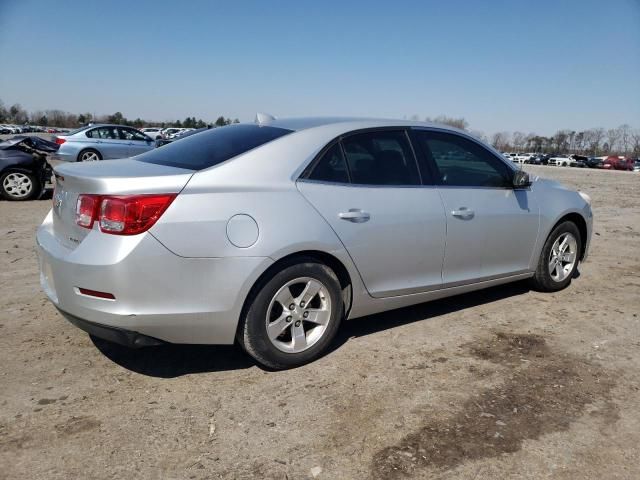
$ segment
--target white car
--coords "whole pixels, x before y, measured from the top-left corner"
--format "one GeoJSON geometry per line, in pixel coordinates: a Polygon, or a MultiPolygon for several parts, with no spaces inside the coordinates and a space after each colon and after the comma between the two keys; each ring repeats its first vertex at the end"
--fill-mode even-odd
{"type": "Polygon", "coordinates": [[[148,128],[144,128],[140,129],[141,132],[155,140],[156,140],[163,137],[162,131],[163,129],[159,127],[146,127],[148,128]]]}
{"type": "Polygon", "coordinates": [[[556,155],[558,156],[553,156],[549,158],[548,163],[548,165],[559,166],[571,166],[572,163],[575,163],[575,160],[571,157],[573,156],[563,155],[556,155]]]}
{"type": "Polygon", "coordinates": [[[517,153],[510,159],[516,163],[523,164],[527,161],[531,159],[534,155],[529,153],[517,153]]]}

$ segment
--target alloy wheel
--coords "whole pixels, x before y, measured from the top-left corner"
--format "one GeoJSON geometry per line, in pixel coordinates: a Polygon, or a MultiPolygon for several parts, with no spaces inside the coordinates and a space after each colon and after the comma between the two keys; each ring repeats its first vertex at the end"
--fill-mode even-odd
{"type": "Polygon", "coordinates": [[[96,152],[84,152],[81,157],[81,161],[96,161],[101,160],[96,152]]]}
{"type": "Polygon", "coordinates": [[[314,345],[323,337],[331,318],[331,299],[327,287],[321,282],[316,279],[308,277],[301,277],[289,281],[279,289],[273,297],[267,310],[266,323],[267,336],[273,345],[281,351],[288,353],[299,353],[306,350],[314,345]]]}
{"type": "Polygon", "coordinates": [[[549,258],[548,265],[550,276],[556,282],[563,282],[572,272],[577,259],[577,240],[571,233],[565,232],[556,239],[552,247],[549,258]]]}

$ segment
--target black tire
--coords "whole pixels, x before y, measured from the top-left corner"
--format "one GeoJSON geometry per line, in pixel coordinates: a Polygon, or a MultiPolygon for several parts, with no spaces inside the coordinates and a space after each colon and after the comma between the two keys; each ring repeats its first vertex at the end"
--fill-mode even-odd
{"type": "Polygon", "coordinates": [[[13,201],[25,201],[34,199],[39,197],[42,193],[43,188],[38,178],[33,173],[26,170],[16,169],[6,169],[0,176],[0,196],[6,200],[13,201]],[[21,195],[21,191],[14,186],[6,185],[4,184],[8,177],[10,181],[12,175],[27,179],[30,181],[30,190],[21,195]]]}
{"type": "Polygon", "coordinates": [[[547,239],[542,250],[538,263],[535,274],[530,281],[532,289],[543,292],[552,292],[561,290],[567,287],[571,282],[579,263],[579,259],[582,251],[582,239],[578,228],[572,221],[564,221],[555,227],[547,239]],[[549,261],[554,242],[565,233],[570,233],[576,239],[577,245],[577,257],[573,266],[568,276],[563,281],[557,281],[553,279],[549,270],[549,261]]]}
{"type": "Polygon", "coordinates": [[[97,160],[102,160],[102,158],[101,153],[94,149],[84,149],[78,154],[77,161],[80,162],[89,161],[84,157],[89,154],[94,154],[97,156],[97,160]]]}
{"type": "Polygon", "coordinates": [[[319,357],[325,352],[337,333],[344,313],[342,293],[340,283],[336,275],[332,269],[314,259],[308,258],[298,258],[293,262],[283,265],[281,269],[255,286],[249,295],[237,333],[237,339],[246,352],[260,364],[270,369],[279,370],[300,366],[314,360],[319,357]],[[289,282],[302,277],[308,277],[316,280],[325,286],[331,302],[331,311],[328,324],[321,337],[306,350],[296,353],[283,352],[274,345],[267,335],[267,314],[271,301],[279,290],[289,282]]]}

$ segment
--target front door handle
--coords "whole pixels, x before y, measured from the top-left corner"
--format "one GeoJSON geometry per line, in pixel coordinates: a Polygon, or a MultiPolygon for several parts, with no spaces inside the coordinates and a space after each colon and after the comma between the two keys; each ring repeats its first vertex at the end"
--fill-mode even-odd
{"type": "Polygon", "coordinates": [[[466,207],[460,207],[460,208],[451,212],[451,215],[458,218],[466,220],[468,219],[472,219],[473,218],[475,214],[473,210],[471,210],[466,207]]]}
{"type": "Polygon", "coordinates": [[[341,212],[338,214],[339,218],[348,221],[355,223],[362,223],[367,222],[370,218],[370,214],[359,209],[355,209],[351,208],[348,212],[341,212]]]}

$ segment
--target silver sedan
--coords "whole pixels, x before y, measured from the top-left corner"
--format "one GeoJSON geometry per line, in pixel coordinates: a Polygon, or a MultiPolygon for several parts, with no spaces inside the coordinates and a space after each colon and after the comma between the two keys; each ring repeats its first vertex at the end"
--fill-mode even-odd
{"type": "Polygon", "coordinates": [[[523,279],[540,291],[557,291],[570,285],[579,263],[587,257],[593,222],[589,196],[548,180],[529,177],[500,154],[463,131],[419,122],[349,119],[274,119],[259,115],[261,122],[211,129],[130,159],[57,166],[53,208],[37,231],[42,286],[51,301],[67,319],[90,334],[134,347],[164,343],[231,344],[236,341],[261,364],[274,369],[293,367],[315,359],[328,348],[342,321],[523,279]]]}
{"type": "Polygon", "coordinates": [[[51,164],[55,165],[61,162],[92,161],[131,157],[148,151],[155,148],[155,141],[140,131],[130,127],[119,125],[96,124],[84,127],[65,134],[60,134],[53,136],[52,140],[60,146],[56,154],[50,157],[51,164]]]}

